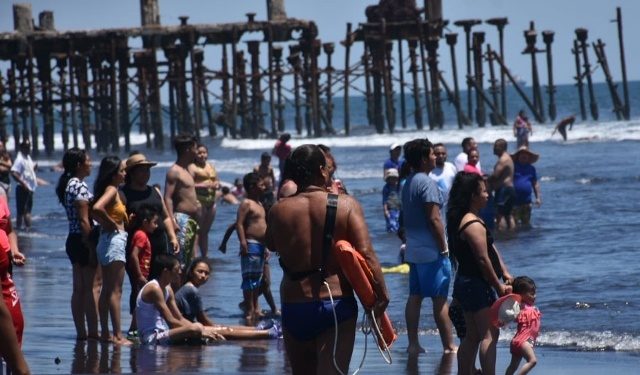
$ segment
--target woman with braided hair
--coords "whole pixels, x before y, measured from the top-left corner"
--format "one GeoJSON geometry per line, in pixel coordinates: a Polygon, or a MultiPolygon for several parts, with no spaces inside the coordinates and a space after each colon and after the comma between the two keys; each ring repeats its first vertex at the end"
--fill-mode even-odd
{"type": "Polygon", "coordinates": [[[89,214],[93,195],[84,179],[90,175],[91,169],[91,159],[86,151],[75,147],[65,151],[62,162],[64,170],[55,189],[60,203],[64,206],[69,223],[69,232],[66,242],[66,251],[73,268],[73,289],[71,299],[71,309],[78,340],[84,340],[88,338],[98,339],[98,312],[97,302],[101,287],[101,274],[97,264],[95,244],[91,240],[92,226],[89,214]]]}

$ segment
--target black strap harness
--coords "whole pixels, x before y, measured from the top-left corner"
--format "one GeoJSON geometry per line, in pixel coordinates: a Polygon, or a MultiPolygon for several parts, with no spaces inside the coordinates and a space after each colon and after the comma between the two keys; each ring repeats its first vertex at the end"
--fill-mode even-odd
{"type": "Polygon", "coordinates": [[[281,258],[279,262],[285,274],[293,281],[298,281],[314,274],[319,273],[324,281],[327,275],[325,265],[327,259],[333,243],[333,235],[336,219],[338,200],[338,195],[334,194],[327,194],[327,201],[325,221],[323,233],[322,262],[317,268],[305,271],[297,272],[292,272],[288,271],[287,267],[283,264],[281,258]]]}

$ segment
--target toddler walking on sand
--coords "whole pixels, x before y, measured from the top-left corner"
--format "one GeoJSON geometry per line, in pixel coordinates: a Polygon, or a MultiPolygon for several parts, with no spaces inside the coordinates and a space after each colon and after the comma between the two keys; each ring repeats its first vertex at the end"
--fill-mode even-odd
{"type": "Polygon", "coordinates": [[[512,356],[511,361],[506,371],[506,375],[511,375],[515,373],[523,357],[526,361],[518,374],[523,375],[527,374],[537,365],[537,359],[534,352],[534,346],[540,330],[541,313],[534,305],[536,297],[536,286],[534,281],[530,278],[525,276],[514,278],[513,285],[513,293],[520,295],[521,299],[521,303],[520,312],[516,319],[518,325],[516,334],[511,342],[510,348],[512,356]]]}

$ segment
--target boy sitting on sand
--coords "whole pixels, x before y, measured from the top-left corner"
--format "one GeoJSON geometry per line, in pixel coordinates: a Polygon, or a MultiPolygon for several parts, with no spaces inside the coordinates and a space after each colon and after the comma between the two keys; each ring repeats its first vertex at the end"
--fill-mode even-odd
{"type": "Polygon", "coordinates": [[[236,228],[240,245],[241,267],[243,281],[241,286],[246,304],[246,315],[247,325],[252,325],[258,316],[257,307],[259,292],[262,281],[265,256],[265,249],[264,242],[267,224],[266,223],[265,210],[260,200],[265,190],[264,182],[256,172],[251,172],[244,176],[243,183],[246,194],[246,198],[240,205],[237,213],[236,228]]]}

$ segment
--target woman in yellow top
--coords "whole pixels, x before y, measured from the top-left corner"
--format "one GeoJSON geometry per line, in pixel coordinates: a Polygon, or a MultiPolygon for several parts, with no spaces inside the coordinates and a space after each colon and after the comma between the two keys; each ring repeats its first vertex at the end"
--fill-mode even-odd
{"type": "Polygon", "coordinates": [[[117,344],[130,344],[123,336],[120,323],[122,287],[125,271],[127,235],[125,228],[128,218],[125,207],[118,192],[118,187],[123,183],[126,174],[124,163],[116,156],[108,156],[102,159],[94,187],[95,202],[92,209],[92,215],[99,223],[101,228],[97,248],[98,259],[102,267],[103,283],[99,299],[99,315],[101,327],[101,340],[113,342],[117,344]],[[113,337],[109,332],[109,316],[110,314],[113,327],[113,337]]]}
{"type": "Polygon", "coordinates": [[[208,148],[202,144],[198,144],[197,149],[197,154],[194,163],[190,164],[188,169],[194,179],[197,198],[200,202],[202,208],[198,234],[198,246],[203,257],[207,257],[208,251],[208,234],[216,215],[216,205],[217,191],[220,186],[216,170],[208,161],[208,148]]]}

